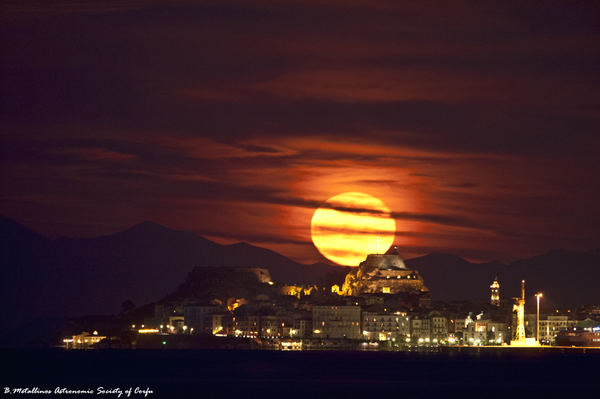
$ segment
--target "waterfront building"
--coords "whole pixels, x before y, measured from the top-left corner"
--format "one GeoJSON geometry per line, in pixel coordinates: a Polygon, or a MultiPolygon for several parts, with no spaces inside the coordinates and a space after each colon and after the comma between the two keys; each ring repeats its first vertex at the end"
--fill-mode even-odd
{"type": "Polygon", "coordinates": [[[430,325],[431,329],[431,337],[433,342],[443,342],[448,340],[448,319],[437,311],[433,311],[429,314],[431,321],[430,325]]]}
{"type": "Polygon", "coordinates": [[[555,343],[556,337],[559,332],[568,328],[568,316],[564,315],[548,315],[544,320],[540,316],[539,327],[539,332],[540,342],[546,344],[554,345],[555,343]]]}
{"type": "Polygon", "coordinates": [[[276,335],[280,337],[291,337],[292,335],[294,314],[290,311],[283,309],[276,312],[277,320],[277,331],[276,335]]]}
{"type": "Polygon", "coordinates": [[[313,306],[313,338],[337,338],[358,339],[362,338],[361,321],[361,308],[357,306],[342,306],[331,305],[327,306],[313,306]]]}
{"type": "Polygon", "coordinates": [[[259,337],[272,337],[277,336],[278,330],[278,325],[277,321],[278,319],[276,315],[263,315],[259,317],[259,337]]]}
{"type": "Polygon", "coordinates": [[[233,326],[235,335],[245,337],[257,337],[259,332],[259,324],[260,320],[259,316],[255,315],[250,315],[246,314],[236,315],[234,314],[232,321],[233,326]]]}
{"type": "Polygon", "coordinates": [[[454,324],[454,333],[462,333],[466,327],[470,318],[466,317],[468,318],[456,318],[452,324],[454,324]]]}
{"type": "Polygon", "coordinates": [[[405,312],[397,312],[393,313],[389,312],[363,312],[363,334],[365,339],[374,340],[397,340],[402,336],[410,337],[410,319],[405,312]]]}
{"type": "Polygon", "coordinates": [[[107,337],[105,336],[100,336],[96,330],[91,334],[87,332],[83,332],[77,335],[73,335],[71,339],[64,339],[63,341],[66,349],[93,349],[95,345],[107,337]]]}
{"type": "Polygon", "coordinates": [[[491,319],[477,319],[467,324],[463,332],[463,342],[470,345],[477,344],[485,345],[496,344],[501,344],[509,341],[510,334],[508,323],[495,321],[491,319]]]}
{"type": "Polygon", "coordinates": [[[256,312],[251,314],[245,313],[232,316],[232,326],[234,335],[245,337],[273,337],[277,335],[277,316],[273,315],[261,315],[256,312]]]}
{"type": "Polygon", "coordinates": [[[413,317],[410,321],[411,323],[411,340],[415,340],[418,342],[423,342],[428,343],[432,342],[431,321],[430,317],[425,314],[413,317]]]}

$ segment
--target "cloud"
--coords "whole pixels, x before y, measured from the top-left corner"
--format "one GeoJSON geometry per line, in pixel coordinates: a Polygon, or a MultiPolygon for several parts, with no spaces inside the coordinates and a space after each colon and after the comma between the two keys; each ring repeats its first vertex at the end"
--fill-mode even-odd
{"type": "MultiPolygon", "coordinates": [[[[19,198],[35,198],[48,205],[42,213],[68,218],[73,226],[85,215],[103,212],[120,220],[134,212],[167,217],[185,212],[171,204],[188,201],[185,211],[202,213],[206,231],[275,243],[266,231],[307,223],[307,215],[339,192],[364,190],[383,199],[406,226],[428,230],[402,232],[415,248],[466,248],[451,238],[461,232],[460,240],[478,241],[482,251],[516,251],[517,240],[587,245],[598,239],[596,214],[598,162],[599,88],[600,7],[594,2],[527,4],[484,3],[479,6],[415,2],[261,1],[250,4],[231,1],[129,1],[117,2],[4,2],[7,13],[0,17],[0,35],[5,39],[0,64],[0,163],[3,168],[3,199],[15,216],[29,214],[19,198]],[[285,213],[288,219],[272,217],[254,238],[255,214],[236,221],[240,229],[220,228],[228,219],[209,210],[216,204],[265,215],[267,209],[285,213]],[[546,232],[555,228],[563,237],[549,237],[546,232]]],[[[376,214],[372,210],[337,206],[340,211],[376,214]]]]}
{"type": "Polygon", "coordinates": [[[463,182],[461,183],[447,183],[442,185],[443,187],[462,188],[474,188],[479,186],[480,185],[472,182],[463,182]]]}
{"type": "Polygon", "coordinates": [[[93,147],[91,148],[70,148],[59,151],[65,154],[71,154],[83,159],[93,161],[128,161],[136,158],[136,156],[132,154],[128,154],[109,150],[102,148],[93,147]]]}
{"type": "Polygon", "coordinates": [[[373,179],[375,180],[357,180],[356,182],[357,184],[372,185],[376,185],[391,186],[396,185],[399,183],[397,181],[393,180],[379,180],[373,179]]]}
{"type": "MultiPolygon", "coordinates": [[[[316,135],[361,139],[437,152],[546,154],[563,155],[585,150],[597,131],[598,118],[521,104],[505,105],[506,97],[480,99],[483,93],[472,87],[470,95],[455,101],[428,96],[416,98],[338,101],[336,96],[291,98],[283,92],[263,93],[262,82],[274,82],[301,69],[307,76],[331,68],[331,74],[338,75],[340,65],[349,65],[374,78],[373,87],[385,86],[390,75],[401,76],[408,71],[431,71],[442,84],[453,80],[444,73],[459,70],[474,79],[494,81],[503,75],[542,79],[544,74],[552,75],[547,84],[555,85],[556,78],[585,74],[597,85],[597,57],[591,55],[596,32],[585,7],[567,9],[547,7],[540,11],[556,25],[537,24],[531,33],[511,20],[506,7],[484,7],[481,14],[466,12],[462,17],[475,24],[466,28],[418,6],[389,7],[384,16],[379,8],[362,5],[347,10],[329,5],[306,7],[302,3],[273,9],[263,3],[253,7],[217,3],[168,5],[161,3],[130,3],[123,9],[98,10],[48,19],[36,24],[3,25],[8,38],[2,69],[2,118],[21,123],[83,123],[121,128],[160,129],[191,132],[198,136],[233,140],[259,136],[266,137],[316,135]],[[362,49],[353,53],[326,52],[319,57],[320,69],[297,61],[298,54],[319,51],[319,39],[324,46],[333,40],[347,44],[341,48],[362,49]],[[393,25],[397,35],[386,34],[375,24],[354,24],[357,34],[346,31],[343,22],[362,22],[366,14],[391,22],[393,15],[406,23],[393,25]],[[438,23],[428,36],[422,35],[411,14],[438,23]],[[207,100],[177,95],[187,90],[215,94],[207,100]],[[589,40],[570,47],[573,39],[556,26],[589,40]],[[297,52],[286,52],[283,46],[286,39],[297,46],[297,52]],[[378,53],[365,53],[363,48],[375,48],[378,53]],[[493,22],[490,28],[477,18],[493,22]],[[316,26],[305,35],[295,34],[316,26]],[[452,53],[444,44],[452,42],[452,53]]],[[[338,83],[341,88],[352,87],[352,74],[338,83]]],[[[533,9],[522,7],[530,17],[533,9]]],[[[500,89],[485,91],[499,94],[500,89]]]]}
{"type": "Polygon", "coordinates": [[[392,212],[392,218],[400,220],[408,220],[431,223],[441,225],[470,228],[479,229],[489,229],[490,227],[473,220],[465,216],[452,216],[436,214],[425,214],[402,212],[392,212]]]}

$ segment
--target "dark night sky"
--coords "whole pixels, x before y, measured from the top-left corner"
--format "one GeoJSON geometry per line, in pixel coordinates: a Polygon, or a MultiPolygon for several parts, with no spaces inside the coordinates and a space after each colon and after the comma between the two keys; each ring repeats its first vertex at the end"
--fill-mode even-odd
{"type": "Polygon", "coordinates": [[[2,1],[0,31],[0,213],[46,236],[90,237],[118,232],[146,220],[197,233],[222,244],[243,241],[275,250],[303,264],[323,260],[310,240],[310,220],[317,206],[336,194],[355,191],[378,197],[393,211],[397,224],[396,240],[405,259],[435,251],[451,253],[475,261],[507,261],[537,255],[554,248],[582,251],[600,247],[600,106],[600,3],[593,1],[512,2],[308,1],[2,1]]]}

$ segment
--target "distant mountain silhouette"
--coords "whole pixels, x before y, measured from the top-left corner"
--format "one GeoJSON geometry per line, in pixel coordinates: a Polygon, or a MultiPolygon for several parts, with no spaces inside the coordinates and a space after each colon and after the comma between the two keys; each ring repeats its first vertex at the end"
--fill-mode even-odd
{"type": "Polygon", "coordinates": [[[490,301],[491,292],[490,287],[496,276],[500,285],[500,295],[506,297],[510,304],[514,303],[511,298],[520,296],[520,285],[522,280],[526,280],[526,302],[532,304],[535,300],[534,293],[543,292],[540,307],[568,307],[572,308],[587,304],[600,305],[600,249],[581,253],[556,249],[542,255],[513,262],[507,265],[500,262],[490,262],[479,264],[471,263],[454,255],[434,253],[404,261],[409,268],[418,270],[423,277],[435,300],[449,301],[453,300],[490,301]]]}
{"type": "Polygon", "coordinates": [[[3,216],[0,216],[0,305],[2,309],[0,320],[0,335],[9,329],[16,327],[24,321],[45,316],[51,309],[47,306],[56,294],[50,283],[57,276],[57,270],[51,256],[51,242],[42,236],[19,224],[3,216]]]}
{"type": "Polygon", "coordinates": [[[469,262],[457,256],[453,255],[434,252],[429,254],[422,257],[413,258],[405,261],[410,263],[410,268],[413,269],[420,270],[424,267],[428,267],[428,265],[435,265],[442,264],[446,267],[458,268],[462,267],[466,267],[472,265],[469,262]]]}
{"type": "MultiPolygon", "coordinates": [[[[268,269],[274,281],[286,283],[303,283],[316,284],[320,276],[332,271],[339,271],[340,267],[319,263],[308,265],[299,264],[271,250],[244,243],[222,245],[192,233],[175,230],[147,221],[116,234],[86,239],[62,238],[52,241],[5,217],[0,216],[0,296],[3,316],[0,320],[0,334],[29,320],[42,317],[69,317],[93,314],[114,314],[120,311],[122,302],[129,299],[139,306],[159,300],[182,284],[194,267],[214,267],[231,266],[256,267],[268,269]]],[[[509,298],[519,295],[520,280],[526,279],[527,301],[532,301],[536,291],[543,291],[543,306],[560,306],[575,307],[585,304],[600,304],[598,285],[600,278],[600,250],[578,253],[554,249],[546,254],[505,265],[499,262],[473,264],[454,255],[435,253],[405,261],[407,266],[420,272],[434,300],[452,300],[489,301],[491,284],[497,275],[501,287],[499,292],[509,298]]]]}
{"type": "Polygon", "coordinates": [[[4,251],[9,251],[17,246],[32,246],[46,243],[48,240],[44,237],[22,225],[0,214],[0,248],[4,251]]]}
{"type": "Polygon", "coordinates": [[[1,297],[4,317],[0,319],[0,332],[31,319],[48,316],[76,316],[90,314],[110,314],[119,312],[123,301],[131,299],[137,306],[156,301],[172,291],[185,280],[189,272],[196,266],[205,267],[235,266],[267,268],[274,281],[289,283],[302,282],[317,284],[319,276],[340,268],[322,263],[304,265],[293,261],[273,251],[244,243],[222,245],[192,233],[174,230],[149,221],[143,222],[129,229],[112,235],[83,239],[77,239],[64,237],[51,241],[7,218],[0,216],[0,261],[2,266],[0,280],[1,297]]]}

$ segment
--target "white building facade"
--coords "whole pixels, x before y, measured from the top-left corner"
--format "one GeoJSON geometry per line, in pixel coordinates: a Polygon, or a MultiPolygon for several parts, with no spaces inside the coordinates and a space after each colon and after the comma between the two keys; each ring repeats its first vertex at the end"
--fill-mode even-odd
{"type": "Polygon", "coordinates": [[[568,328],[568,316],[556,316],[550,315],[544,320],[540,319],[539,324],[539,339],[541,343],[546,344],[554,345],[556,336],[560,330],[564,330],[568,328]]]}

